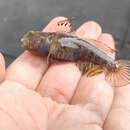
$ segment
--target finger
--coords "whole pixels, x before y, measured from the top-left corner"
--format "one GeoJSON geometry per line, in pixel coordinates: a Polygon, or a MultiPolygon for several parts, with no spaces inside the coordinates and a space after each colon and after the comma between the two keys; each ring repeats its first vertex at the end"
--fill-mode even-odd
{"type": "Polygon", "coordinates": [[[62,64],[62,63],[58,65],[52,65],[48,70],[44,76],[40,84],[38,89],[36,90],[43,96],[51,97],[54,100],[58,102],[67,103],[69,102],[76,88],[78,82],[80,78],[81,74],[79,70],[76,66],[75,64],[70,63],[66,63],[62,64]]]}
{"type": "Polygon", "coordinates": [[[65,26],[61,27],[63,26],[58,26],[58,24],[60,21],[67,20],[67,18],[65,17],[59,16],[55,18],[49,22],[48,26],[47,26],[42,30],[45,32],[61,32],[59,31],[64,32],[70,32],[71,30],[71,26],[68,25],[71,25],[71,23],[64,27],[65,26]]]}
{"type": "MultiPolygon", "coordinates": [[[[111,35],[107,33],[104,33],[97,39],[107,45],[107,47],[109,47],[113,49],[115,49],[115,45],[114,40],[112,36],[113,35],[111,35]]],[[[115,59],[116,52],[115,54],[115,52],[113,53],[107,53],[109,56],[115,59]]]]}
{"type": "Polygon", "coordinates": [[[4,79],[5,73],[5,61],[3,56],[0,52],[0,82],[4,79]]]}
{"type": "Polygon", "coordinates": [[[76,35],[77,35],[82,38],[91,39],[95,39],[95,40],[101,35],[102,31],[102,29],[99,24],[94,21],[89,21],[91,22],[87,22],[80,26],[76,31],[76,35]]]}
{"type": "MultiPolygon", "coordinates": [[[[113,91],[111,86],[105,81],[104,76],[103,74],[99,74],[101,75],[94,76],[90,78],[86,77],[85,75],[83,76],[82,77],[78,85],[77,90],[72,100],[72,104],[82,103],[87,105],[89,103],[93,105],[89,107],[87,108],[93,110],[95,110],[95,115],[98,115],[101,119],[102,122],[99,123],[103,123],[104,120],[107,114],[112,102],[113,96],[113,91]]],[[[114,41],[112,44],[113,39],[111,35],[109,34],[103,34],[98,37],[97,38],[103,42],[105,42],[106,39],[112,43],[110,43],[113,47],[114,45],[114,41]]],[[[108,41],[107,43],[109,43],[108,41]]],[[[95,35],[94,36],[95,38],[95,35]]]]}
{"type": "Polygon", "coordinates": [[[104,129],[107,130],[116,130],[114,129],[123,130],[127,130],[127,129],[129,130],[130,128],[130,123],[129,125],[130,120],[129,113],[130,115],[130,110],[129,112],[130,106],[130,101],[129,103],[130,95],[130,84],[127,85],[122,87],[117,88],[119,87],[116,87],[115,90],[115,94],[113,103],[111,109],[107,118],[104,125],[104,129]]]}
{"type": "MultiPolygon", "coordinates": [[[[46,58],[44,57],[36,56],[27,51],[25,51],[22,55],[17,58],[8,68],[7,70],[6,77],[5,76],[6,80],[8,80],[15,81],[25,85],[27,88],[36,89],[36,88],[39,83],[41,79],[41,78],[46,70],[47,68],[46,58]]],[[[55,30],[56,22],[58,21],[57,19],[53,19],[47,26],[44,31],[50,31],[55,30]],[[50,30],[51,29],[53,30],[50,30]]]]}
{"type": "MultiPolygon", "coordinates": [[[[81,74],[79,70],[75,65],[70,63],[71,64],[54,65],[51,67],[49,69],[43,78],[38,90],[39,93],[43,96],[48,96],[57,101],[58,102],[67,103],[71,100],[72,96],[75,91],[77,84],[80,78],[81,74]]],[[[81,33],[82,36],[84,29],[83,31],[84,27],[82,26],[87,26],[85,27],[89,29],[88,30],[90,29],[87,27],[91,25],[88,23],[86,23],[83,25],[78,29],[77,28],[76,34],[80,33],[78,34],[79,38],[81,33]]],[[[90,26],[93,28],[94,28],[97,33],[98,34],[94,36],[98,38],[101,32],[101,28],[96,26],[98,24],[90,26]],[[96,27],[96,30],[95,28],[96,27]]],[[[93,21],[92,24],[94,23],[93,21]]]]}
{"type": "Polygon", "coordinates": [[[7,80],[19,82],[21,84],[22,84],[28,88],[33,89],[35,89],[39,82],[47,67],[46,60],[46,58],[40,57],[34,55],[33,56],[30,52],[26,51],[21,55],[9,66],[7,70],[5,79],[7,80]]]}

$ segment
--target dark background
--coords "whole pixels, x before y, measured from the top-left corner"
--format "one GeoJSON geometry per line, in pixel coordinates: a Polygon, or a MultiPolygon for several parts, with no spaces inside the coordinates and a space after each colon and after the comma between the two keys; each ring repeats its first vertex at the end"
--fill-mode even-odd
{"type": "Polygon", "coordinates": [[[20,47],[20,43],[19,42],[22,36],[29,30],[40,30],[53,18],[57,16],[65,16],[69,17],[73,16],[77,19],[74,20],[74,28],[78,27],[81,24],[86,21],[93,20],[97,21],[103,28],[103,32],[107,32],[112,33],[118,45],[118,49],[120,50],[119,57],[122,58],[128,58],[130,59],[130,27],[130,0],[0,0],[0,50],[5,53],[5,57],[8,64],[12,62],[22,51],[20,47]]]}

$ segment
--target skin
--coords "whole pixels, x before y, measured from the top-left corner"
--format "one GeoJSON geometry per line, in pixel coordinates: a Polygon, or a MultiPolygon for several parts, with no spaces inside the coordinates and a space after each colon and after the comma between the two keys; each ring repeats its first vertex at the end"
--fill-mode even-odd
{"type": "MultiPolygon", "coordinates": [[[[55,65],[50,66],[49,68],[47,67],[46,58],[35,56],[30,53],[26,51],[18,57],[5,71],[5,66],[4,59],[2,55],[0,55],[0,78],[1,82],[0,89],[0,129],[3,130],[117,130],[130,130],[130,118],[129,114],[130,104],[129,100],[130,98],[130,85],[118,88],[112,88],[104,79],[104,74],[100,74],[100,75],[89,78],[82,76],[77,66],[73,63],[66,63],[55,65]]],[[[106,33],[102,33],[101,27],[95,21],[91,21],[85,23],[78,28],[75,33],[78,36],[82,38],[91,38],[105,43],[110,47],[114,48],[114,41],[111,35],[106,33]]],[[[56,25],[57,21],[64,19],[64,17],[57,17],[52,20],[43,31],[57,31],[56,25]]],[[[114,54],[110,55],[114,58],[114,54]]]]}

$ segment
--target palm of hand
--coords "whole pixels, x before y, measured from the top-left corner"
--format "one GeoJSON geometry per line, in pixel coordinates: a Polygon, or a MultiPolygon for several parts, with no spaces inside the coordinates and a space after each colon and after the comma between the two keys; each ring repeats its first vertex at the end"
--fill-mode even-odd
{"type": "MultiPolygon", "coordinates": [[[[53,65],[46,71],[47,67],[46,58],[34,56],[28,52],[24,52],[21,56],[16,59],[7,69],[4,81],[1,83],[0,94],[1,94],[0,105],[1,111],[0,111],[2,119],[0,125],[0,129],[10,129],[17,130],[21,129],[30,130],[41,130],[45,129],[52,130],[82,130],[102,130],[100,129],[111,130],[115,129],[122,130],[126,130],[130,128],[130,124],[123,124],[124,121],[127,122],[130,120],[128,116],[129,112],[128,110],[130,105],[128,101],[129,97],[129,85],[122,88],[116,88],[115,93],[115,98],[113,101],[113,88],[104,80],[104,76],[103,74],[89,78],[82,76],[78,68],[73,63],[69,63],[58,65],[53,65]],[[116,124],[121,123],[118,125],[116,124]]],[[[104,42],[109,44],[109,46],[114,47],[114,42],[110,34],[106,34],[101,32],[101,28],[97,23],[93,22],[89,22],[82,25],[76,32],[79,37],[96,39],[104,42]]],[[[63,17],[53,19],[43,31],[55,31],[55,23],[59,20],[63,19],[63,17]]],[[[2,79],[4,74],[4,61],[1,55],[0,73],[1,72],[0,78],[2,79]]]]}

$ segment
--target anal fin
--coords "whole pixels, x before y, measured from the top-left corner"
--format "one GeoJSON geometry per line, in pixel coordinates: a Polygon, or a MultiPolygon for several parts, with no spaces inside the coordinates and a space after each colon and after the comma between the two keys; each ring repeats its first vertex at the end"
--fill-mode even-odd
{"type": "Polygon", "coordinates": [[[96,65],[90,62],[80,62],[78,63],[77,64],[77,65],[82,73],[84,76],[84,74],[88,77],[90,77],[100,74],[104,71],[99,65],[96,65]]]}
{"type": "Polygon", "coordinates": [[[86,69],[87,70],[85,74],[88,76],[86,77],[91,77],[102,73],[104,70],[100,67],[97,65],[92,65],[94,66],[86,69]]]}

